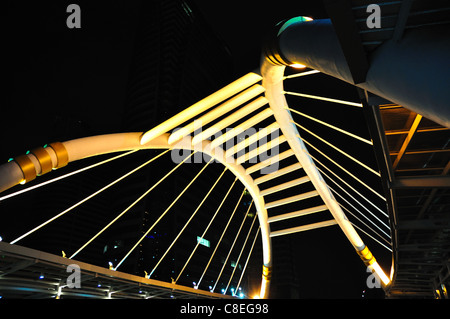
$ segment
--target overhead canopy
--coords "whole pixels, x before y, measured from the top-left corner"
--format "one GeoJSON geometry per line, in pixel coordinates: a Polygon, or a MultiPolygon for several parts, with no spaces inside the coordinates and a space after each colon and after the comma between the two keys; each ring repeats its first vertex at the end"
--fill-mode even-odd
{"type": "MultiPolygon", "coordinates": [[[[283,64],[289,65],[298,63],[353,84],[370,92],[407,108],[426,117],[443,126],[450,127],[450,109],[448,99],[448,83],[450,83],[450,59],[450,24],[444,22],[440,23],[421,24],[405,29],[401,36],[394,36],[377,42],[374,35],[369,47],[365,47],[361,41],[361,34],[374,33],[378,29],[369,29],[363,18],[359,26],[345,15],[342,17],[310,21],[303,19],[294,18],[280,24],[276,41],[272,42],[269,55],[274,55],[283,64]]],[[[337,9],[332,6],[330,10],[339,10],[338,14],[345,9],[345,4],[337,9]]],[[[391,35],[395,35],[395,28],[387,28],[393,30],[391,35]]],[[[380,32],[380,37],[386,36],[380,32]]]]}

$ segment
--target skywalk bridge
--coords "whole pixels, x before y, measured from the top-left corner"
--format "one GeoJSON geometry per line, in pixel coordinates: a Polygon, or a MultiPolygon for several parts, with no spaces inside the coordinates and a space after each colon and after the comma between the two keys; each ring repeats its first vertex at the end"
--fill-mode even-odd
{"type": "MultiPolygon", "coordinates": [[[[185,270],[195,261],[199,240],[180,272],[168,283],[152,279],[160,263],[178,240],[177,235],[162,257],[144,277],[121,273],[120,267],[147,236],[172,209],[205,170],[219,164],[223,171],[199,197],[198,205],[179,233],[183,233],[224,174],[233,174],[234,180],[225,196],[217,198],[217,208],[200,239],[205,237],[231,191],[241,185],[238,206],[245,193],[253,198],[229,251],[237,249],[240,262],[247,265],[257,239],[262,247],[260,298],[268,297],[273,261],[272,238],[322,228],[339,227],[362,260],[379,278],[388,297],[447,297],[449,234],[448,172],[450,167],[448,152],[450,109],[444,83],[448,83],[448,56],[450,52],[448,8],[440,2],[430,4],[423,1],[376,2],[388,15],[382,15],[382,28],[369,30],[363,18],[366,2],[352,1],[345,6],[334,1],[325,1],[331,19],[323,20],[297,17],[278,24],[264,50],[260,69],[247,74],[146,132],[131,132],[90,137],[49,144],[13,158],[0,167],[2,201],[76,173],[72,172],[38,185],[40,176],[74,162],[106,154],[114,155],[98,165],[147,150],[158,150],[158,154],[40,225],[30,225],[30,231],[15,238],[1,243],[0,288],[17,296],[54,297],[69,296],[107,298],[229,297],[230,282],[235,274],[239,280],[231,295],[238,298],[238,288],[246,269],[232,275],[224,291],[218,291],[217,281],[207,285],[202,280],[214,258],[214,252],[192,288],[177,283],[185,270]],[[20,246],[23,239],[45,229],[46,225],[71,213],[75,208],[148,165],[156,165],[164,159],[173,161],[173,168],[113,218],[97,234],[92,234],[78,250],[61,257],[20,246]],[[202,154],[202,168],[133,245],[126,248],[123,258],[107,269],[76,260],[77,255],[155,189],[181,166],[188,165],[197,154],[202,154]],[[321,77],[355,86],[360,100],[347,100],[337,97],[303,92],[301,88],[314,81],[314,77],[321,77]],[[70,289],[65,282],[67,266],[75,263],[81,266],[83,289],[70,289]],[[367,240],[393,255],[389,272],[379,264],[367,244],[367,240]],[[242,229],[248,233],[240,247],[234,245],[242,229]],[[257,212],[247,225],[250,210],[257,212]],[[19,186],[37,179],[28,188],[19,186]],[[355,129],[361,122],[367,130],[355,129]],[[46,274],[41,280],[35,278],[40,273],[46,274]],[[425,56],[433,57],[423,63],[425,56]]],[[[220,238],[227,235],[227,223],[220,238]]],[[[219,267],[218,281],[224,270],[219,267]]]]}

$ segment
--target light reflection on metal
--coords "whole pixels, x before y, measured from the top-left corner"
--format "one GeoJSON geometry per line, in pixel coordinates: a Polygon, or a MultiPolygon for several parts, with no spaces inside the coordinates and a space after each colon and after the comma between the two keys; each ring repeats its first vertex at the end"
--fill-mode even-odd
{"type": "Polygon", "coordinates": [[[292,63],[294,64],[290,64],[289,66],[296,69],[302,69],[306,68],[306,66],[302,64],[298,63],[292,63]]]}

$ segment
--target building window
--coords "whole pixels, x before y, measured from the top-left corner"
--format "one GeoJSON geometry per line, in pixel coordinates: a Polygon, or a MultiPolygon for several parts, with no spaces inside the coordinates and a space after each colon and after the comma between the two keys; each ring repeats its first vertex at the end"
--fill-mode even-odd
{"type": "Polygon", "coordinates": [[[205,239],[198,236],[197,237],[197,243],[198,243],[209,248],[210,246],[210,241],[205,239]]]}

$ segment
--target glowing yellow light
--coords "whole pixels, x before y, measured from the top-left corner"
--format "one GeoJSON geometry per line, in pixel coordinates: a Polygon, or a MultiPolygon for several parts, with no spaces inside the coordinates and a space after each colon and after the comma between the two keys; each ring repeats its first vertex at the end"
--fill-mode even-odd
{"type": "Polygon", "coordinates": [[[448,294],[447,289],[445,285],[446,284],[441,284],[441,287],[444,298],[448,299],[448,294]]]}
{"type": "Polygon", "coordinates": [[[226,86],[210,95],[187,108],[164,122],[144,133],[141,137],[140,144],[143,145],[156,137],[173,129],[190,119],[218,104],[236,94],[251,86],[262,79],[262,77],[256,73],[250,72],[226,86]]]}
{"type": "Polygon", "coordinates": [[[395,268],[394,269],[394,264],[393,262],[391,266],[390,276],[390,280],[391,282],[394,276],[395,268]]]}
{"type": "Polygon", "coordinates": [[[369,267],[371,267],[386,286],[390,283],[390,280],[383,271],[377,262],[375,262],[369,267]]]}
{"type": "Polygon", "coordinates": [[[298,63],[294,63],[290,65],[289,66],[293,68],[300,69],[306,68],[306,66],[302,64],[298,63]]]}

